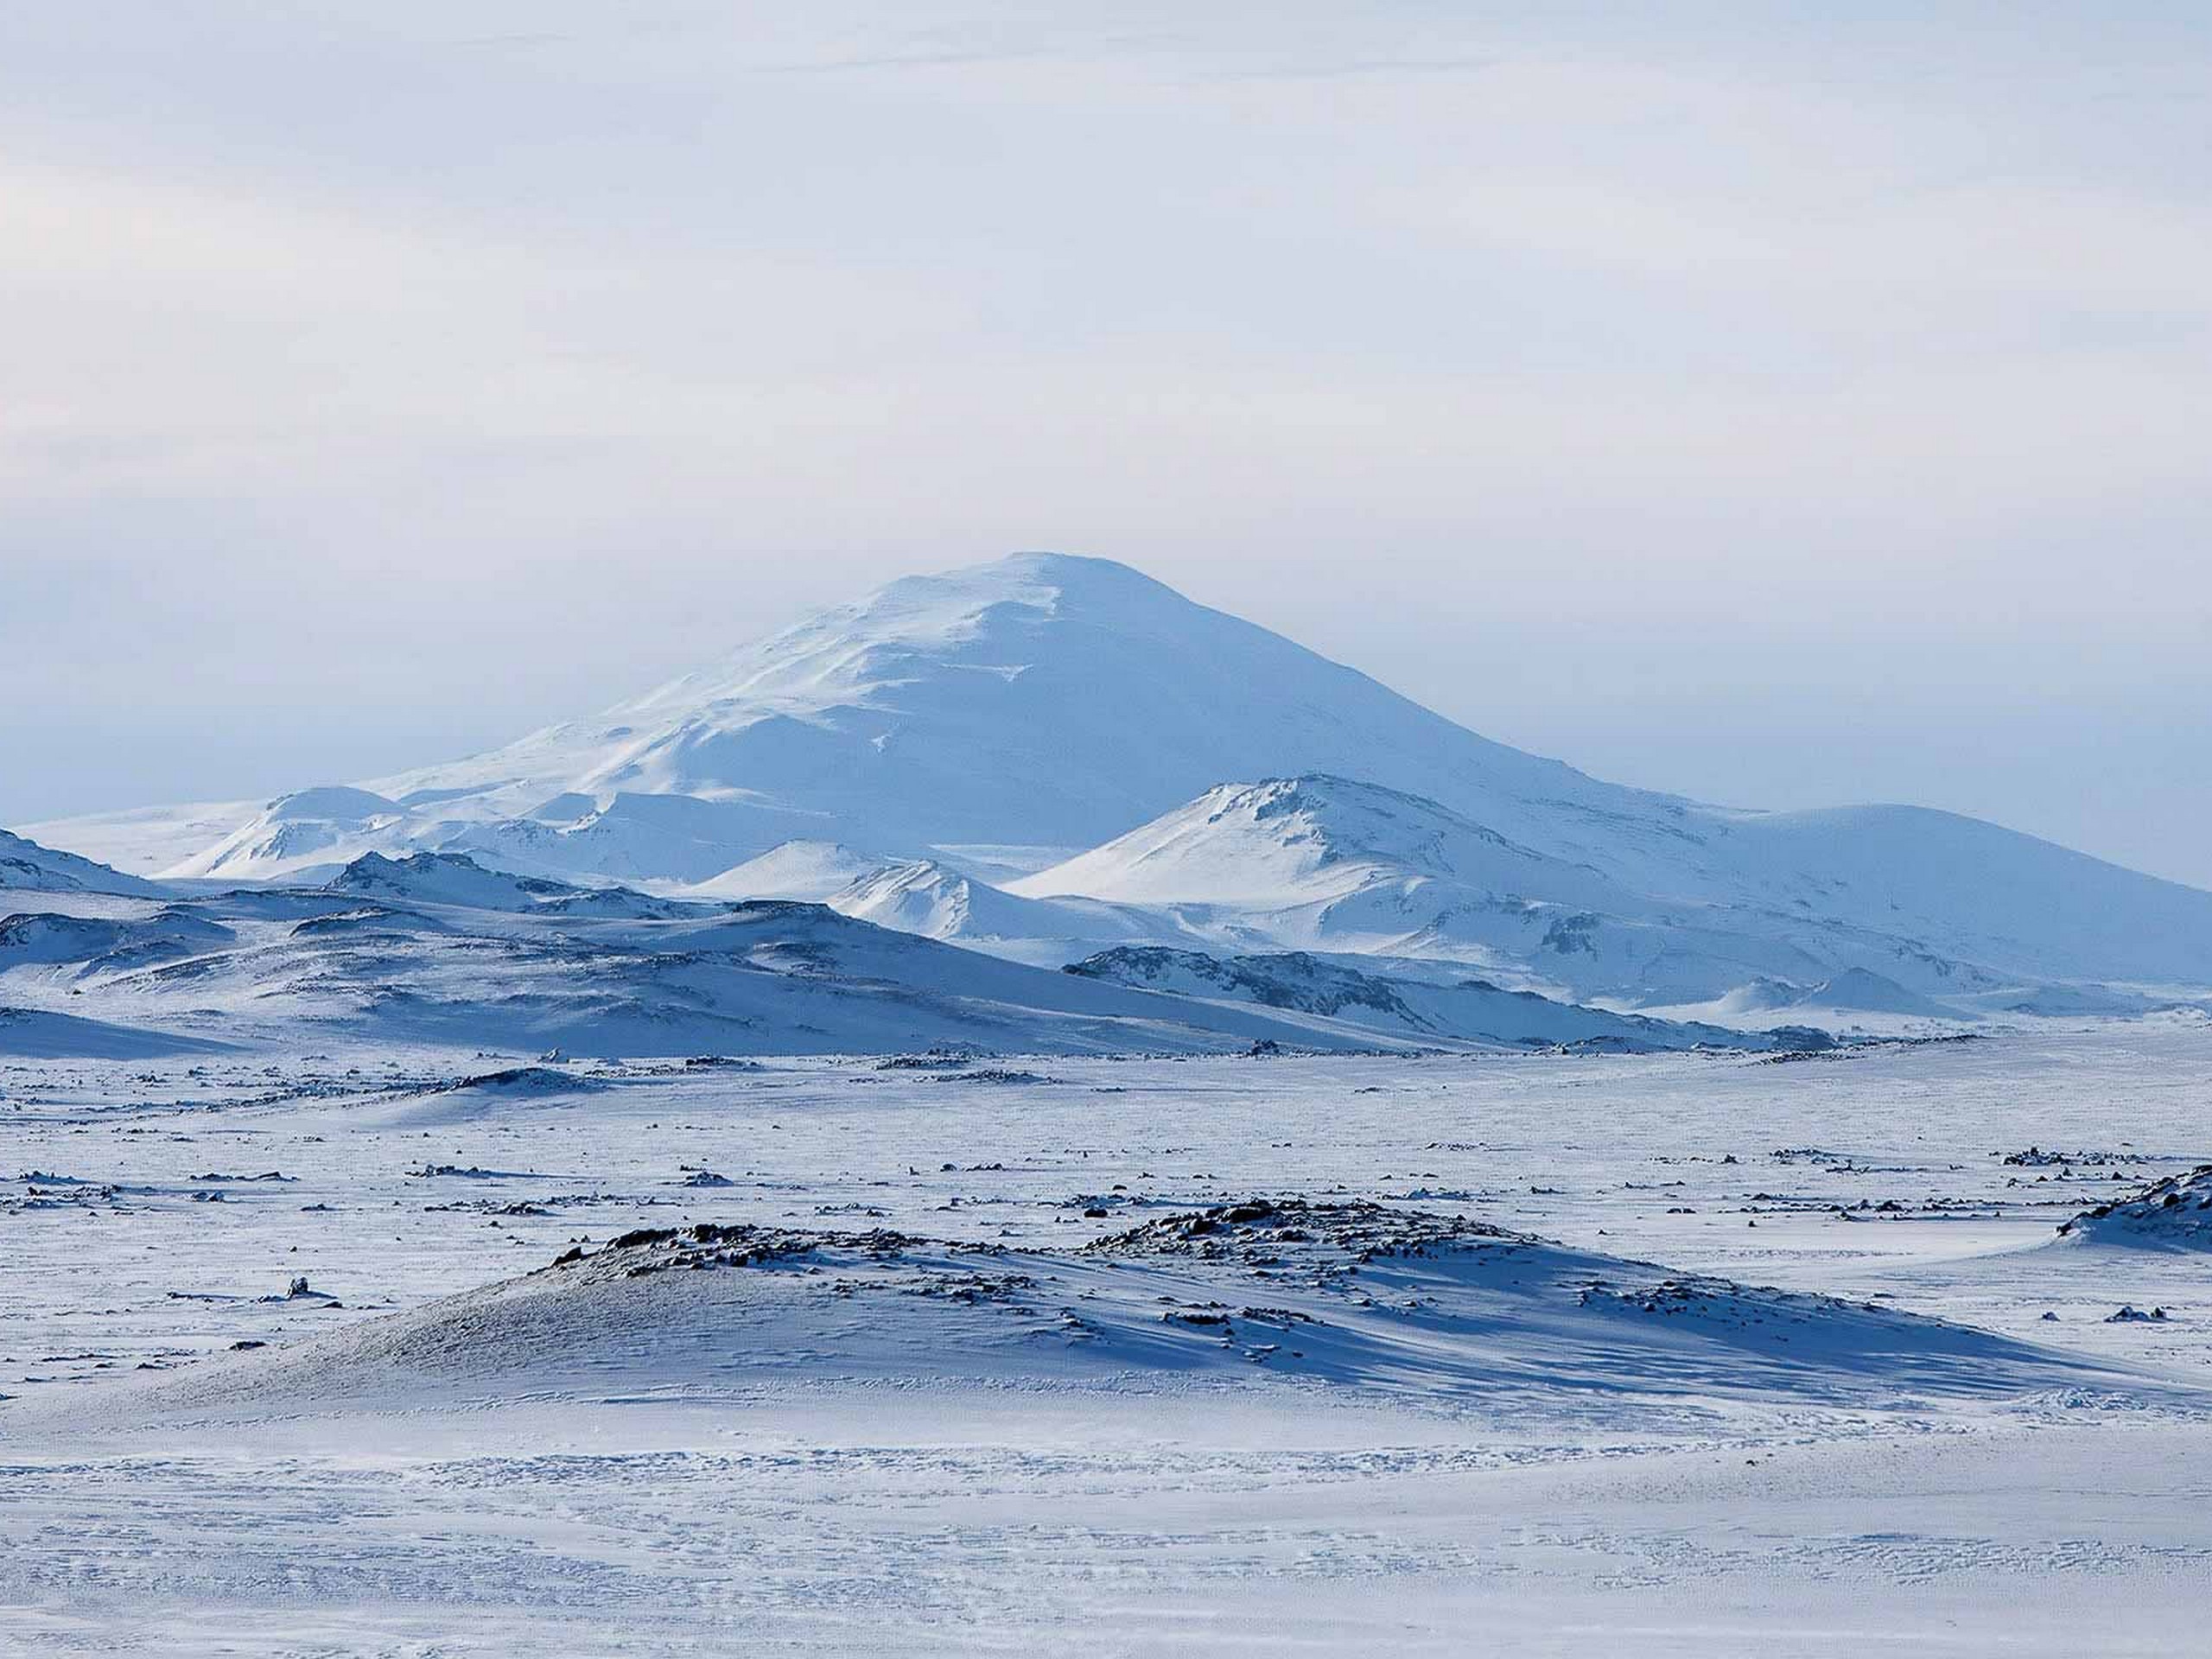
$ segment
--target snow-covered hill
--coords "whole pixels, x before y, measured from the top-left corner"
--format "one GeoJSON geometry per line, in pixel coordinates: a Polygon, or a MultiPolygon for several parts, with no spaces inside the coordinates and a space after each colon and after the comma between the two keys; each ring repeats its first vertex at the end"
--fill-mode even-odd
{"type": "Polygon", "coordinates": [[[937,1048],[1029,1052],[1234,1052],[1260,1042],[1338,1051],[1408,1046],[1402,1037],[1344,1020],[1184,999],[1029,967],[848,918],[821,906],[778,901],[690,906],[617,889],[578,889],[499,875],[456,855],[416,855],[396,861],[370,854],[321,889],[242,889],[166,905],[107,899],[99,915],[32,908],[0,918],[0,1003],[19,1007],[13,1030],[47,1052],[121,1053],[128,1031],[150,1052],[207,1041],[296,1045],[342,1037],[404,1044],[619,1054],[893,1052],[937,1048]]]}
{"type": "MultiPolygon", "coordinates": [[[[1323,1050],[1541,1045],[1635,1028],[1633,1047],[1775,1046],[1775,1039],[1642,1021],[1500,994],[1482,1020],[1430,987],[1410,993],[1466,1016],[1406,1020],[1376,999],[1286,999],[1198,993],[1113,974],[1067,975],[1020,961],[1018,949],[986,956],[923,934],[1084,925],[1109,938],[1122,918],[1104,905],[1019,899],[931,866],[898,866],[839,896],[857,910],[917,907],[896,931],[823,905],[779,900],[687,902],[617,887],[586,887],[487,869],[464,855],[418,853],[397,859],[366,853],[319,887],[244,887],[160,902],[103,895],[22,893],[22,909],[0,916],[0,998],[39,1015],[38,1039],[48,1052],[120,1052],[111,1031],[136,1030],[157,1045],[180,1039],[314,1044],[327,1033],[403,1044],[567,1050],[588,1054],[892,1052],[939,1047],[1018,1052],[1234,1052],[1258,1043],[1323,1050]]],[[[15,1028],[26,1044],[33,1027],[28,1013],[15,1028]]]]}
{"type": "Polygon", "coordinates": [[[682,889],[683,896],[708,899],[765,898],[822,902],[880,867],[883,861],[836,842],[797,839],[781,843],[716,875],[682,889]]]}
{"type": "Polygon", "coordinates": [[[167,874],[176,878],[291,879],[351,860],[360,848],[377,844],[402,845],[410,825],[407,809],[372,791],[343,786],[326,786],[297,791],[275,799],[213,846],[173,867],[167,874]]]}
{"type": "Polygon", "coordinates": [[[1139,907],[1119,906],[1082,898],[1048,899],[1020,897],[931,859],[891,864],[861,875],[827,899],[841,913],[931,938],[958,942],[1055,967],[1108,941],[1155,940],[1173,933],[1171,923],[1139,907]]]}
{"type": "Polygon", "coordinates": [[[938,1243],[880,1228],[853,1232],[712,1222],[632,1230],[594,1250],[578,1245],[540,1270],[273,1351],[208,1363],[129,1397],[142,1410],[298,1411],[374,1402],[415,1410],[530,1392],[588,1398],[677,1389],[690,1395],[861,1382],[898,1392],[954,1384],[1097,1391],[1142,1387],[1161,1376],[1209,1378],[1253,1392],[1302,1383],[1347,1397],[1466,1404],[1509,1399],[1523,1413],[1562,1418],[1593,1393],[1622,1412],[1666,1402],[1816,1401],[1824,1407],[1885,1405],[1902,1390],[1921,1405],[1994,1402],[2055,1389],[2144,1385],[2125,1371],[1970,1327],[1833,1297],[1754,1287],[1565,1246],[1459,1216],[1367,1203],[1262,1198],[1160,1215],[1075,1250],[938,1243]]]}
{"type": "Polygon", "coordinates": [[[51,1058],[130,1060],[183,1054],[213,1054],[225,1050],[222,1043],[155,1030],[107,1023],[44,1009],[21,1008],[0,1005],[0,1055],[14,1059],[51,1058]]]}
{"type": "Polygon", "coordinates": [[[1219,787],[1098,849],[1013,884],[1024,896],[1070,895],[1162,910],[1185,934],[1237,952],[1305,950],[1461,962],[1519,988],[1539,988],[1573,1000],[1599,997],[1672,1004],[1703,1002],[1761,986],[1782,987],[1791,1001],[1806,984],[1833,985],[1851,1007],[1889,984],[1898,1004],[1937,1015],[1945,1011],[1895,981],[1906,980],[1940,994],[1966,994],[2005,982],[1974,963],[1931,953],[1916,939],[1755,903],[1690,902],[1637,893],[1589,867],[1545,855],[1427,799],[1346,779],[1320,776],[1219,787]]]}
{"type": "MultiPolygon", "coordinates": [[[[191,855],[165,868],[228,881],[326,875],[366,851],[461,853],[525,875],[735,889],[752,861],[794,842],[876,849],[893,861],[934,861],[950,874],[882,878],[850,900],[925,931],[980,936],[958,918],[969,869],[948,849],[1099,848],[1014,897],[1205,908],[1208,941],[1241,950],[1325,944],[1483,963],[1499,977],[1655,1004],[1714,998],[1761,977],[1813,986],[1857,969],[1891,979],[1915,996],[1983,997],[2053,982],[2212,987],[2212,894],[2153,880],[1986,823],[1905,806],[1762,814],[1628,789],[1490,741],[1288,640],[1186,599],[1126,566],[1047,553],[893,583],[598,716],[548,728],[493,753],[357,785],[310,788],[239,816],[191,855]],[[1299,805],[1242,800],[1236,780],[1328,778],[1348,783],[1330,802],[1328,849],[1304,835],[1299,805]],[[1239,833],[1235,849],[1214,844],[1216,811],[1239,833]]],[[[56,844],[94,847],[132,868],[134,842],[174,849],[181,830],[158,814],[43,827],[56,844]]],[[[753,872],[765,883],[797,881],[809,859],[753,872]]],[[[1001,901],[970,888],[967,915],[1001,901]]]]}
{"type": "Polygon", "coordinates": [[[149,896],[160,891],[153,883],[71,853],[55,850],[28,839],[0,830],[0,890],[92,893],[149,896]]]}

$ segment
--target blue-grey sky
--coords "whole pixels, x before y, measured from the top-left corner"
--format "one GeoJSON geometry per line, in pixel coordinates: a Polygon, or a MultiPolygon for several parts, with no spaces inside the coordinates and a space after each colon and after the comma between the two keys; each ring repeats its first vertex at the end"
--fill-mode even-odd
{"type": "Polygon", "coordinates": [[[641,690],[798,612],[896,575],[1040,546],[1115,556],[1362,667],[1478,730],[1617,779],[1751,805],[1907,799],[1975,813],[2208,887],[2212,877],[2212,22],[2190,4],[1906,4],[978,3],[144,3],[0,7],[0,824],[156,801],[262,795],[454,755],[641,690]]]}

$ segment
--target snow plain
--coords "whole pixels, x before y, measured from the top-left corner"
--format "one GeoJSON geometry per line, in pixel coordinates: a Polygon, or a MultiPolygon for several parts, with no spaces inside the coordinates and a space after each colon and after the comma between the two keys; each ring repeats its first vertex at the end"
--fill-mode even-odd
{"type": "Polygon", "coordinates": [[[347,1653],[887,1652],[2183,1653],[2197,1651],[2212,1550],[2212,1304],[2191,1243],[2059,1236],[2069,1217],[2202,1162],[2212,1022],[2180,1013],[2130,1021],[1994,1023],[1967,1040],[1884,1045],[1791,1060],[1745,1053],[801,1058],[572,1062],[379,1043],[118,1059],[0,1058],[0,1643],[22,1652],[347,1653]],[[1419,1250],[1338,1249],[1365,1205],[1432,1230],[1419,1250]],[[1197,1230],[1194,1212],[1293,1194],[1337,1214],[1197,1230]],[[756,1232],[609,1243],[703,1224],[756,1232]]]}

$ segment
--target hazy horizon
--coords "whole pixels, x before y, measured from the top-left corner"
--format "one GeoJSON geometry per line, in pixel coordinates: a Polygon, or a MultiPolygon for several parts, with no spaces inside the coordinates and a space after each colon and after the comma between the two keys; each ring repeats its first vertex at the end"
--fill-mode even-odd
{"type": "Polygon", "coordinates": [[[2032,5],[1995,11],[1688,5],[1663,24],[1586,9],[1124,6],[1071,22],[1046,7],[826,6],[796,14],[537,4],[137,17],[127,35],[78,10],[19,16],[0,61],[0,192],[19,230],[0,253],[11,348],[0,377],[0,826],[181,799],[251,798],[455,757],[612,702],[880,582],[1039,546],[1115,558],[1357,668],[1478,732],[1616,780],[1752,807],[1900,801],[1974,814],[2152,873],[2212,887],[2212,493],[2201,438],[2212,409],[2212,72],[2187,9],[2032,5]]]}

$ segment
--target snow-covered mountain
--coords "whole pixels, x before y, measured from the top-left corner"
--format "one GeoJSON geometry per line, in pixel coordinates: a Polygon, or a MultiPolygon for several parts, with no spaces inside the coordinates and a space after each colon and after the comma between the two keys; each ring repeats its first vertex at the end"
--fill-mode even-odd
{"type": "MultiPolygon", "coordinates": [[[[179,876],[294,877],[372,851],[454,850],[531,874],[702,882],[791,840],[839,841],[908,857],[966,842],[1072,849],[1100,842],[1225,779],[1323,769],[1464,799],[1618,815],[1625,801],[1663,822],[1675,809],[1663,798],[1616,788],[1471,734],[1357,673],[1111,562],[1032,553],[950,574],[908,579],[741,649],[723,663],[585,721],[550,727],[493,753],[357,785],[311,787],[238,814],[229,830],[168,868],[179,876]]],[[[171,849],[156,814],[137,813],[59,825],[64,838],[119,850],[134,840],[171,849]]]]}
{"type": "MultiPolygon", "coordinates": [[[[1936,997],[1954,999],[1956,1009],[2084,956],[2086,928],[2067,934],[2023,901],[2006,933],[1980,923],[1992,908],[1972,900],[1904,912],[1869,873],[1864,890],[1832,881],[1820,905],[1771,903],[1751,877],[1732,892],[1686,899],[1635,890],[1626,880],[1520,843],[1429,799],[1343,778],[1312,776],[1221,786],[1096,849],[1012,884],[1018,896],[1076,897],[1158,910],[1189,938],[1238,952],[1299,950],[1465,963],[1510,984],[1566,996],[1669,1005],[1696,1004],[1773,985],[1805,1005],[1942,1016],[1936,997]]],[[[1990,830],[1996,880],[2019,880],[2019,861],[2063,866],[2050,879],[2078,881],[2082,866],[2115,902],[2131,903],[2146,936],[2139,960],[2155,957],[2165,925],[2155,884],[2005,832],[1990,830]]],[[[2175,888],[2183,901],[2209,897],[2175,888]]]]}
{"type": "Polygon", "coordinates": [[[2212,894],[2145,877],[1976,820],[1901,806],[1775,814],[1728,810],[1606,783],[1474,734],[1347,668],[1110,562],[1029,553],[973,569],[894,582],[590,720],[550,727],[493,753],[355,785],[311,788],[248,810],[184,858],[160,864],[124,856],[130,844],[174,851],[183,820],[144,812],[41,828],[46,838],[181,878],[319,880],[365,853],[452,852],[520,874],[736,895],[749,880],[802,890],[904,928],[1038,957],[1058,940],[1072,958],[1147,934],[1129,906],[1159,912],[1152,941],[1439,956],[1479,963],[1491,977],[1651,1003],[1712,999],[1762,976],[1807,987],[1864,969],[1920,995],[1969,996],[2056,983],[2212,987],[2212,894]],[[1097,850],[986,891],[965,848],[1033,869],[1084,847],[1097,850]],[[1295,779],[1298,799],[1249,798],[1238,780],[1295,779]],[[866,869],[819,853],[792,846],[879,849],[866,869]],[[1123,907],[1069,913],[1067,897],[1123,907]]]}

